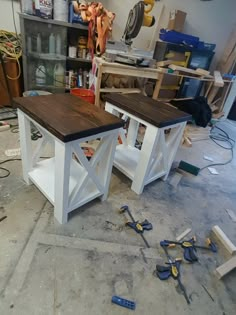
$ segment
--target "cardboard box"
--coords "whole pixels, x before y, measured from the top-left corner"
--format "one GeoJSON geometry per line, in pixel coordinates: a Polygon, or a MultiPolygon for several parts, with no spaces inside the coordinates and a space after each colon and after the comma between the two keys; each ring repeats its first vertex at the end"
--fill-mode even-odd
{"type": "Polygon", "coordinates": [[[174,30],[178,32],[183,32],[183,30],[187,13],[179,10],[172,10],[170,13],[169,21],[167,29],[168,28],[170,30],[174,30]]]}

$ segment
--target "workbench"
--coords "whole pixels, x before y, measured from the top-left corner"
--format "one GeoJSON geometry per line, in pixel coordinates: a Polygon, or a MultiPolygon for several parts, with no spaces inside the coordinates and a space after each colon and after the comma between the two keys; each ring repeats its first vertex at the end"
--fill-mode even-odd
{"type": "Polygon", "coordinates": [[[104,200],[107,198],[115,150],[119,129],[124,124],[121,120],[106,112],[101,110],[77,97],[67,94],[54,94],[56,95],[39,96],[13,99],[18,109],[18,115],[23,173],[23,178],[27,184],[34,183],[38,188],[54,206],[54,215],[61,224],[66,222],[68,217],[68,213],[77,208],[98,197],[104,200]],[[95,139],[101,139],[95,152],[90,161],[86,157],[80,144],[95,139]],[[31,125],[33,124],[41,134],[42,138],[37,141],[37,146],[33,153],[31,137],[31,125]],[[48,142],[54,147],[54,157],[41,159],[45,147],[48,142]]]}
{"type": "Polygon", "coordinates": [[[97,65],[98,69],[97,72],[97,76],[95,90],[95,105],[100,108],[100,93],[104,92],[111,93],[138,93],[142,92],[138,89],[133,89],[129,88],[125,89],[113,88],[101,88],[102,74],[113,74],[125,76],[125,77],[130,76],[141,78],[146,78],[158,80],[160,75],[163,76],[161,73],[158,73],[158,70],[154,68],[140,67],[131,66],[113,62],[108,62],[101,58],[95,56],[94,61],[97,65]]]}
{"type": "Polygon", "coordinates": [[[106,96],[106,101],[105,110],[116,116],[123,115],[123,119],[127,121],[129,118],[129,125],[127,135],[124,134],[124,129],[120,129],[120,136],[122,144],[117,145],[115,155],[114,166],[118,169],[132,181],[131,189],[139,195],[143,192],[144,186],[159,178],[167,179],[172,164],[181,141],[185,126],[187,121],[191,119],[191,115],[185,113],[171,106],[144,96],[139,94],[130,94],[124,95],[110,94],[106,96]],[[140,124],[147,126],[142,145],[141,150],[135,147],[138,132],[140,124]]]}

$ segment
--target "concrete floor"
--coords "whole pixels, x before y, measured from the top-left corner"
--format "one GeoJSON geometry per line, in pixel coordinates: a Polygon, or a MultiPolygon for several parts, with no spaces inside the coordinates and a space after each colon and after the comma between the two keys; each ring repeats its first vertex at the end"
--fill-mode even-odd
{"type": "MultiPolygon", "coordinates": [[[[137,302],[135,314],[173,314],[180,315],[195,314],[234,315],[236,308],[236,270],[222,280],[218,280],[214,274],[215,268],[230,258],[221,247],[217,254],[199,251],[199,262],[193,265],[182,262],[182,279],[192,304],[188,305],[174,280],[161,281],[154,276],[153,272],[157,263],[162,264],[167,261],[159,245],[161,239],[173,239],[189,227],[201,243],[209,235],[213,225],[219,225],[236,245],[235,224],[225,210],[230,209],[236,213],[236,196],[235,192],[236,176],[235,170],[236,157],[230,165],[216,168],[220,174],[216,176],[205,170],[198,176],[184,175],[182,178],[173,171],[167,182],[159,180],[147,186],[142,195],[138,196],[130,190],[130,181],[114,168],[111,182],[109,198],[105,203],[96,200],[72,213],[67,224],[60,226],[53,218],[53,208],[35,186],[28,186],[22,181],[21,161],[10,162],[4,165],[12,171],[8,178],[0,179],[0,217],[7,214],[7,218],[0,223],[0,311],[0,315],[17,314],[26,315],[77,314],[81,315],[128,314],[133,311],[122,308],[111,303],[111,296],[118,295],[137,302]],[[117,212],[124,203],[128,205],[137,219],[142,220],[146,218],[153,223],[153,231],[144,233],[152,248],[146,249],[140,236],[128,228],[124,227],[125,217],[117,212]]],[[[227,160],[230,153],[219,148],[211,140],[196,142],[191,149],[180,147],[175,161],[182,159],[201,167],[209,163],[202,158],[204,154],[214,157],[215,161],[227,160]]],[[[0,160],[6,159],[5,150],[19,147],[18,136],[7,131],[0,133],[0,160]]],[[[222,126],[236,138],[236,126],[223,122],[222,126]]],[[[181,257],[182,249],[176,249],[170,251],[174,257],[181,257]]]]}

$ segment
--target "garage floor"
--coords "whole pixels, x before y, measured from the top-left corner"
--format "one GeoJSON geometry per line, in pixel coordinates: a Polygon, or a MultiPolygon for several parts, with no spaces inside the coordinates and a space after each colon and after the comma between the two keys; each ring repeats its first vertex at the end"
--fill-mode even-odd
{"type": "MultiPolygon", "coordinates": [[[[229,238],[236,244],[236,225],[225,210],[230,209],[236,213],[236,196],[235,192],[236,182],[236,157],[230,165],[218,167],[219,175],[212,175],[205,169],[199,176],[185,175],[181,176],[172,171],[167,182],[159,180],[147,186],[142,195],[138,196],[130,190],[130,181],[114,168],[111,182],[109,198],[106,202],[94,201],[71,214],[68,223],[63,226],[54,221],[53,208],[35,186],[28,186],[22,181],[21,161],[10,162],[3,165],[11,170],[11,174],[8,178],[0,179],[0,217],[7,215],[7,219],[0,223],[0,247],[1,251],[0,268],[0,314],[41,315],[77,314],[81,315],[128,314],[132,312],[111,303],[111,296],[118,295],[137,302],[135,314],[173,314],[180,315],[195,314],[234,315],[236,307],[236,269],[222,280],[218,280],[214,274],[214,269],[230,257],[221,247],[218,253],[199,251],[199,262],[193,265],[182,262],[182,279],[192,304],[187,304],[176,283],[172,278],[163,283],[152,274],[156,264],[166,262],[165,256],[158,243],[163,239],[174,239],[188,228],[192,228],[192,232],[189,236],[196,235],[200,244],[209,235],[212,227],[217,224],[224,230],[229,238]],[[123,204],[128,204],[135,217],[140,220],[147,219],[152,222],[154,230],[144,233],[152,248],[146,249],[140,236],[125,226],[125,217],[117,212],[123,204]]],[[[209,140],[194,143],[192,148],[180,148],[175,161],[182,159],[201,167],[209,163],[202,158],[204,154],[213,157],[215,161],[226,161],[230,156],[230,152],[223,150],[209,140]]],[[[6,160],[5,149],[19,148],[18,135],[9,131],[0,133],[0,160],[6,160]]],[[[220,124],[236,139],[236,127],[229,123],[220,124]]],[[[181,257],[181,249],[171,249],[171,254],[175,257],[181,257]]]]}

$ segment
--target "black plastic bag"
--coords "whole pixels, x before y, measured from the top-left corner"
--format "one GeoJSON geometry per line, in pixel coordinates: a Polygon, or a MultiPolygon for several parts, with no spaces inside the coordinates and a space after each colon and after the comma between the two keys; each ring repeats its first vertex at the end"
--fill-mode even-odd
{"type": "Polygon", "coordinates": [[[190,100],[176,101],[172,100],[170,103],[182,111],[187,112],[185,113],[191,114],[197,126],[206,127],[211,120],[212,116],[212,112],[210,107],[209,106],[205,97],[200,96],[190,100]]]}

